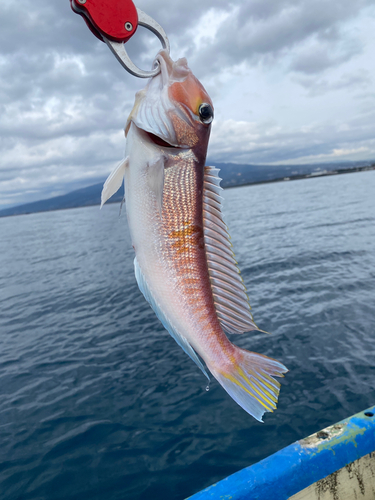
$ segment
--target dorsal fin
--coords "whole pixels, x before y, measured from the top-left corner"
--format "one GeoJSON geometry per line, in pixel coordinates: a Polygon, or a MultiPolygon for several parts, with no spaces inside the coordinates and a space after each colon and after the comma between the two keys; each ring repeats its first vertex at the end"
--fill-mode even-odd
{"type": "Polygon", "coordinates": [[[219,169],[206,166],[204,173],[203,214],[204,235],[206,254],[214,302],[218,318],[223,329],[229,333],[242,333],[253,330],[258,330],[251,313],[251,309],[244,284],[235,258],[227,227],[223,220],[221,209],[222,201],[220,184],[221,180],[218,175],[219,169]]]}

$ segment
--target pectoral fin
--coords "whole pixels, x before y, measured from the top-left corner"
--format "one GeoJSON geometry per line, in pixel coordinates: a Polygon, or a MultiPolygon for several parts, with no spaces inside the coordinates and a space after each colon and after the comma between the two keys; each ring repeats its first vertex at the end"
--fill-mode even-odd
{"type": "Polygon", "coordinates": [[[127,156],[112,172],[107,179],[104,184],[101,195],[101,208],[109,198],[111,198],[120,188],[122,184],[125,172],[126,166],[127,168],[129,162],[129,158],[127,156]]]}

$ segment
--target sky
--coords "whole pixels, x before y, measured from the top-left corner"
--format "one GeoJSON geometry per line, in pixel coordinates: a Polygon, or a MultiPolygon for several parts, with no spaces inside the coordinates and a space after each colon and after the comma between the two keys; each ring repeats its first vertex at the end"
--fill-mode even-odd
{"type": "MultiPolygon", "coordinates": [[[[139,0],[135,5],[158,21],[169,35],[172,58],[186,57],[193,72],[203,84],[214,102],[215,114],[208,154],[210,163],[221,162],[268,164],[292,164],[375,159],[375,3],[371,0],[225,0],[139,0]]],[[[102,180],[125,155],[124,126],[134,100],[134,94],[147,83],[126,73],[105,44],[94,37],[80,17],[71,11],[69,0],[19,0],[0,2],[0,208],[55,196],[102,180]]],[[[148,70],[161,45],[155,36],[140,28],[126,46],[138,66],[148,70]]]]}

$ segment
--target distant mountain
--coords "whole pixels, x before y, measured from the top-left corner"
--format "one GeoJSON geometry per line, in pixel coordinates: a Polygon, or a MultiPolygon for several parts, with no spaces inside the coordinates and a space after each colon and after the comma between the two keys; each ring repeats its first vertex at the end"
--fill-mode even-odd
{"type": "MultiPolygon", "coordinates": [[[[55,210],[80,207],[100,204],[100,196],[104,181],[103,182],[73,191],[67,194],[47,199],[11,207],[6,209],[0,210],[0,217],[25,214],[55,210]]],[[[120,201],[124,196],[119,191],[110,201],[120,201]]]]}
{"type": "MultiPolygon", "coordinates": [[[[221,186],[225,188],[244,185],[297,179],[365,170],[370,169],[375,169],[375,163],[371,161],[300,165],[249,165],[229,163],[210,162],[207,163],[219,167],[222,180],[221,186]]],[[[67,194],[0,210],[0,217],[71,208],[81,207],[100,204],[100,195],[105,178],[103,182],[73,191],[67,194]]],[[[123,189],[120,189],[107,203],[121,202],[123,198],[123,189]]]]}
{"type": "Polygon", "coordinates": [[[232,187],[242,185],[299,179],[340,173],[353,172],[375,167],[375,161],[358,161],[354,162],[326,163],[314,164],[292,165],[249,165],[226,163],[218,163],[212,162],[212,164],[221,169],[220,174],[223,180],[222,187],[232,187]]]}

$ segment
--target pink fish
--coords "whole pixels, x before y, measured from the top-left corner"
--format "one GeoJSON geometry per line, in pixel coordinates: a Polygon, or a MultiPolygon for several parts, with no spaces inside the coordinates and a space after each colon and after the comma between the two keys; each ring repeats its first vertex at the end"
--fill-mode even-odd
{"type": "Polygon", "coordinates": [[[242,333],[258,329],[254,322],[245,287],[236,262],[227,228],[222,216],[218,169],[205,165],[210,130],[214,112],[210,97],[188,67],[185,58],[173,62],[166,51],[161,51],[156,58],[162,71],[150,80],[145,88],[137,93],[134,106],[126,125],[126,158],[107,179],[102,191],[102,205],[118,190],[125,177],[125,195],[127,215],[132,241],[136,256],[134,261],[135,273],[139,288],[168,332],[209,378],[201,357],[209,370],[231,397],[252,416],[261,422],[263,414],[276,408],[280,385],[273,377],[282,377],[287,370],[280,362],[262,355],[241,349],[230,342],[225,333],[242,333]]]}

